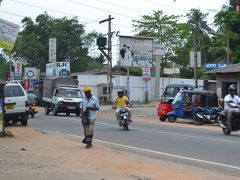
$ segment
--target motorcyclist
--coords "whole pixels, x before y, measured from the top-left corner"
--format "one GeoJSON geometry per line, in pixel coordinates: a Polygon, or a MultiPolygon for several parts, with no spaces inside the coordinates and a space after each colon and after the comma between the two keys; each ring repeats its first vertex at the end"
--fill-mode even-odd
{"type": "Polygon", "coordinates": [[[240,100],[239,96],[236,95],[236,91],[237,91],[236,85],[233,84],[229,86],[228,90],[229,94],[224,97],[224,109],[227,113],[227,120],[226,124],[231,125],[231,120],[234,112],[240,112],[240,100]]]}
{"type": "MultiPolygon", "coordinates": [[[[123,126],[122,125],[120,114],[120,109],[128,106],[129,104],[131,107],[131,103],[130,105],[128,97],[124,95],[124,91],[120,90],[117,92],[118,94],[119,95],[114,98],[113,106],[113,109],[116,109],[115,114],[116,112],[116,117],[118,122],[119,120],[119,126],[123,126]]],[[[131,117],[131,111],[132,110],[128,109],[128,118],[129,122],[132,122],[131,117]]]]}

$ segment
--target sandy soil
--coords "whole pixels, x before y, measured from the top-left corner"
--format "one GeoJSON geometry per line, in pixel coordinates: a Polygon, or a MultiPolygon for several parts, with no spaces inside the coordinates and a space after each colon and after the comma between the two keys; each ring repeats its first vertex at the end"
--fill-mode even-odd
{"type": "Polygon", "coordinates": [[[141,180],[176,179],[181,180],[192,179],[196,180],[205,179],[239,179],[234,177],[228,176],[211,171],[205,170],[200,168],[182,164],[160,160],[113,148],[107,147],[102,144],[95,142],[92,149],[85,149],[79,138],[70,137],[60,134],[42,132],[31,127],[11,126],[6,128],[8,136],[0,138],[0,179],[9,180],[15,179],[18,180],[39,180],[47,179],[56,180],[64,180],[68,179],[73,180],[77,179],[86,180],[120,180],[124,179],[141,180]]]}

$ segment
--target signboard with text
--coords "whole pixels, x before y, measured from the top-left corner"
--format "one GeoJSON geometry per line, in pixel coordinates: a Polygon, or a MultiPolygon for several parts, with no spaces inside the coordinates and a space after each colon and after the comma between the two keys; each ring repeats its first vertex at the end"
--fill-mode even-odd
{"type": "Polygon", "coordinates": [[[151,72],[149,67],[144,67],[143,70],[143,80],[147,81],[150,80],[151,80],[151,72]]]}
{"type": "Polygon", "coordinates": [[[49,62],[56,62],[56,38],[49,38],[49,62]]]}
{"type": "Polygon", "coordinates": [[[20,26],[17,25],[10,22],[6,21],[2,19],[0,19],[0,48],[2,48],[6,50],[11,51],[13,49],[18,33],[20,26]]]}
{"type": "Polygon", "coordinates": [[[229,63],[224,62],[220,62],[218,63],[206,63],[205,66],[206,69],[217,69],[225,67],[229,65],[229,63]]]}
{"type": "Polygon", "coordinates": [[[159,43],[153,43],[153,55],[156,56],[164,56],[165,55],[165,51],[166,49],[165,45],[163,45],[159,43]]]}
{"type": "Polygon", "coordinates": [[[190,51],[190,67],[195,67],[196,63],[195,65],[197,59],[197,67],[201,67],[201,52],[199,51],[197,52],[196,57],[197,58],[195,61],[195,55],[194,51],[190,51]]]}
{"type": "Polygon", "coordinates": [[[180,72],[180,68],[164,68],[164,74],[179,74],[180,72]]]}
{"type": "Polygon", "coordinates": [[[70,74],[70,62],[53,62],[55,63],[50,63],[46,64],[46,76],[69,76],[70,74]]]}

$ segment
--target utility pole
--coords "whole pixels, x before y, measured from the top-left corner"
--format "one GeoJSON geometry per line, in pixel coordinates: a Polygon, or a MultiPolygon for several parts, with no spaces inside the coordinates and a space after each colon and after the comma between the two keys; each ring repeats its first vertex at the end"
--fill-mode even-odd
{"type": "Polygon", "coordinates": [[[112,87],[113,89],[112,80],[112,42],[111,38],[112,38],[111,26],[111,22],[114,18],[111,17],[111,15],[109,15],[108,19],[105,19],[99,22],[99,24],[101,24],[105,22],[108,22],[108,46],[107,51],[108,49],[108,53],[107,55],[104,51],[104,49],[99,48],[100,51],[106,56],[108,60],[107,69],[107,100],[108,104],[110,101],[110,97],[112,93],[112,87]],[[110,88],[110,93],[109,91],[110,88]]]}
{"type": "Polygon", "coordinates": [[[199,87],[198,86],[197,75],[197,54],[196,39],[196,29],[194,29],[194,74],[195,84],[195,88],[199,87]]]}

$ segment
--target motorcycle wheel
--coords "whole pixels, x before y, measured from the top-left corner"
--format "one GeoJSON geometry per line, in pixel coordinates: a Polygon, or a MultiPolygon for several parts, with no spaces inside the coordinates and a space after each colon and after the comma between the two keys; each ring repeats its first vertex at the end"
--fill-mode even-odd
{"type": "Polygon", "coordinates": [[[31,112],[31,118],[34,118],[34,112],[31,112]]]}
{"type": "Polygon", "coordinates": [[[125,130],[129,131],[128,124],[127,120],[124,120],[124,125],[123,123],[124,130],[125,130]]]}
{"type": "Polygon", "coordinates": [[[228,125],[226,125],[226,128],[222,128],[223,133],[226,135],[230,135],[232,131],[230,126],[228,125]]]}
{"type": "Polygon", "coordinates": [[[193,123],[196,125],[203,125],[204,123],[205,122],[196,116],[198,115],[195,114],[193,119],[193,123]]]}

